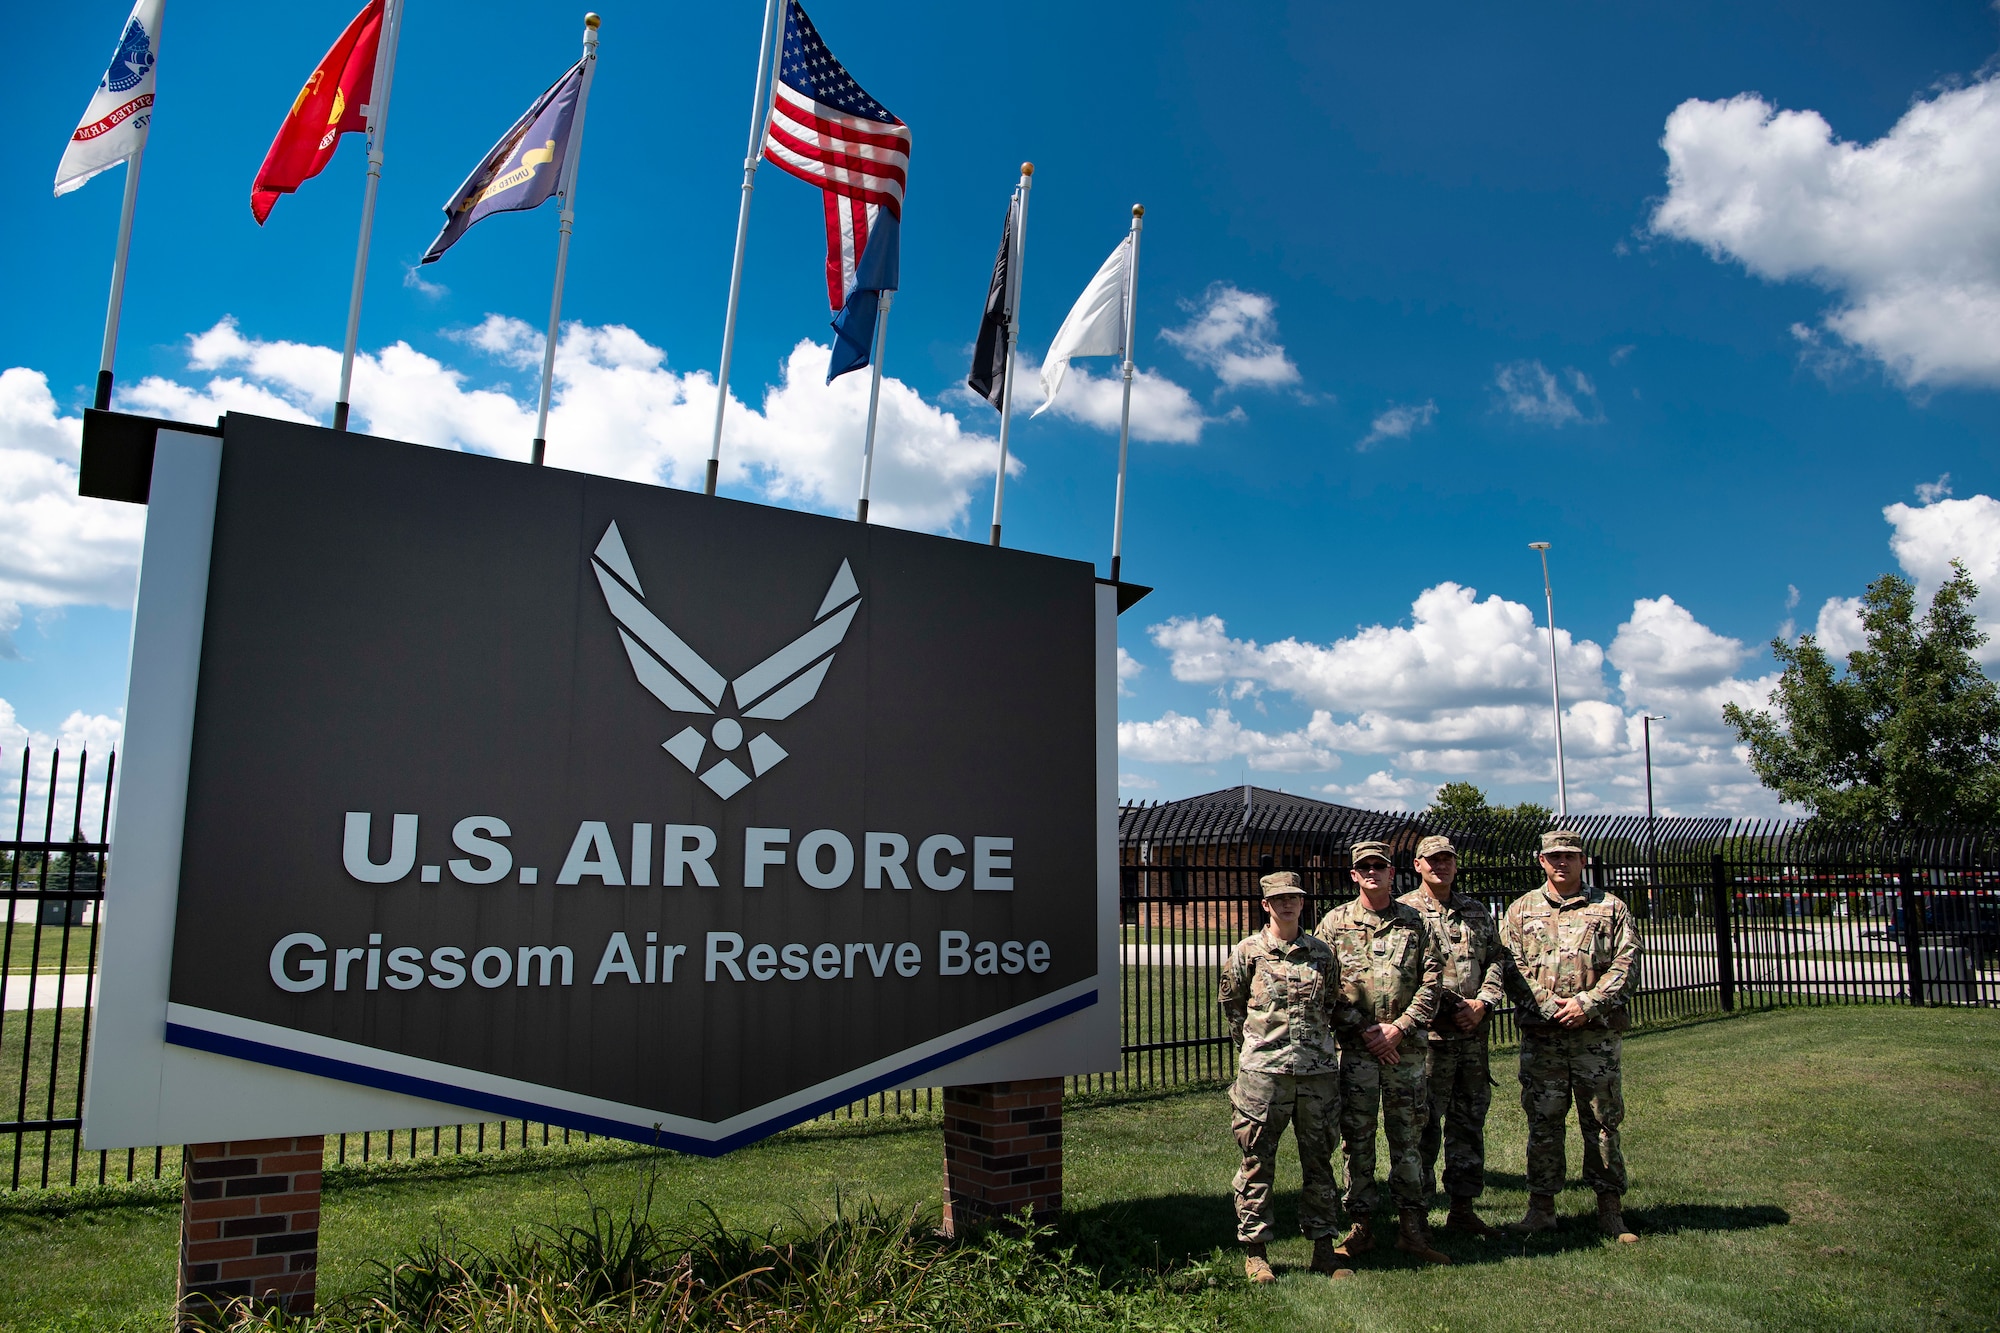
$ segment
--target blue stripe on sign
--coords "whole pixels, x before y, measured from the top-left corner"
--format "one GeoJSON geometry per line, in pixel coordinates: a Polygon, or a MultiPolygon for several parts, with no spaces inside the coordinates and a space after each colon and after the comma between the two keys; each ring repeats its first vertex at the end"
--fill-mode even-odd
{"type": "Polygon", "coordinates": [[[474,1089],[171,1022],[166,1024],[166,1040],[169,1044],[491,1113],[503,1119],[524,1119],[706,1157],[716,1157],[863,1097],[896,1085],[1096,1004],[1099,996],[1093,990],[957,1045],[829,1094],[807,1105],[712,1141],[519,1098],[474,1089]]]}

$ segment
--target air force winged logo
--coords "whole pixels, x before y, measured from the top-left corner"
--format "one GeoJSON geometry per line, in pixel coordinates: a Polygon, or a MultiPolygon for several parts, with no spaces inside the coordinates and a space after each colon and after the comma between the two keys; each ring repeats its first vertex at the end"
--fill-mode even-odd
{"type": "Polygon", "coordinates": [[[815,698],[862,601],[849,563],[843,560],[816,614],[813,628],[730,682],[645,607],[643,590],[614,521],[592,554],[591,565],[638,682],[673,713],[720,715],[708,728],[708,736],[691,724],[662,744],[664,749],[725,801],[787,757],[787,752],[764,730],[745,741],[745,722],[785,720],[815,698]],[[707,748],[712,743],[723,756],[703,772],[707,748]],[[741,747],[750,772],[731,756],[741,747]],[[733,708],[724,704],[725,695],[733,695],[733,708]]]}

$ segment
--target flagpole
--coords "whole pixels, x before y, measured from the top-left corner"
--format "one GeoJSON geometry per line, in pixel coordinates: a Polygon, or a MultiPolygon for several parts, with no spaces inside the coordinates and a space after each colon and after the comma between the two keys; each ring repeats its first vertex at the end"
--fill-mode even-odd
{"type": "Polygon", "coordinates": [[[545,345],[540,387],[537,425],[530,462],[538,467],[544,463],[547,423],[550,406],[553,366],[558,338],[568,251],[575,217],[574,196],[588,98],[594,75],[601,19],[595,12],[586,13],[583,57],[585,68],[565,155],[564,172],[560,188],[562,203],[559,225],[559,240],[550,316],[545,345]]]}
{"type": "Polygon", "coordinates": [[[378,54],[367,111],[368,141],[367,175],[356,261],[345,334],[337,400],[334,408],[333,430],[346,431],[349,412],[352,374],[374,213],[384,155],[383,149],[400,29],[403,0],[386,0],[382,28],[378,36],[378,54]],[[386,47],[386,61],[381,56],[386,47]]]}
{"type": "Polygon", "coordinates": [[[1118,468],[1114,514],[1113,548],[1110,569],[1111,582],[1118,583],[1120,575],[1129,437],[1129,421],[1134,371],[1133,352],[1136,318],[1136,278],[1144,209],[1143,205],[1132,206],[1132,216],[1125,288],[1126,316],[1123,336],[1125,355],[1122,368],[1123,386],[1118,468]]]}
{"type": "Polygon", "coordinates": [[[858,508],[857,521],[863,524],[868,522],[873,453],[882,375],[882,360],[886,342],[886,327],[894,294],[893,290],[880,291],[874,343],[871,353],[871,383],[858,508]]]}
{"type": "Polygon", "coordinates": [[[1008,280],[1013,290],[1008,301],[1008,323],[1006,331],[1006,360],[1002,394],[998,465],[996,476],[990,545],[998,547],[1001,541],[1004,482],[1008,458],[1008,448],[1019,324],[1019,310],[1028,198],[1034,169],[1033,163],[1023,163],[1015,197],[1014,224],[1009,230],[1013,252],[1010,257],[1008,280]]]}
{"type": "Polygon", "coordinates": [[[122,301],[144,144],[144,140],[128,160],[100,364],[93,404],[99,411],[110,407],[116,344],[122,308],[122,301]]]}
{"type": "Polygon", "coordinates": [[[707,463],[704,494],[713,496],[717,489],[722,429],[726,408],[736,322],[747,241],[748,218],[771,99],[766,80],[773,76],[777,45],[783,41],[784,25],[778,21],[778,9],[787,0],[767,0],[759,57],[748,148],[745,161],[717,386],[717,395],[710,454],[707,463]]]}

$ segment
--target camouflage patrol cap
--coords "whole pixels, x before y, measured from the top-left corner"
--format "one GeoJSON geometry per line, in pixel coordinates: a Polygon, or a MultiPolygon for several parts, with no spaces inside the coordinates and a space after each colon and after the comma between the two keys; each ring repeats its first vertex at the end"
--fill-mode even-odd
{"type": "Polygon", "coordinates": [[[1440,853],[1456,856],[1456,850],[1449,838],[1443,835],[1430,835],[1421,840],[1416,849],[1416,856],[1420,858],[1428,858],[1440,853]]]}
{"type": "Polygon", "coordinates": [[[1305,893],[1298,873],[1294,871],[1279,871],[1262,877],[1260,881],[1263,898],[1268,899],[1275,897],[1296,894],[1301,896],[1305,893]]]}
{"type": "Polygon", "coordinates": [[[1393,865],[1394,859],[1388,843],[1377,840],[1365,840],[1352,843],[1350,850],[1351,863],[1358,865],[1364,858],[1377,857],[1393,865]]]}
{"type": "Polygon", "coordinates": [[[1584,852],[1583,841],[1580,834],[1566,830],[1554,830],[1541,834],[1540,852],[1544,854],[1555,852],[1574,852],[1580,854],[1584,852]]]}

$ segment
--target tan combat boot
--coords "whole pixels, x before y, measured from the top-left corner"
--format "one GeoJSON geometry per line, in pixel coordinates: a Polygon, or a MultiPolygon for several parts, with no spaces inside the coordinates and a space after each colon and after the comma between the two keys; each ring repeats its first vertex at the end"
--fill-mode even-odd
{"type": "Polygon", "coordinates": [[[1555,1213],[1554,1194],[1531,1194],[1528,1210],[1521,1220],[1512,1224],[1510,1229],[1518,1233],[1533,1233],[1553,1229],[1558,1225],[1555,1213]]]}
{"type": "Polygon", "coordinates": [[[1354,1216],[1349,1231],[1335,1251],[1341,1257],[1351,1259],[1372,1250],[1375,1244],[1371,1221],[1367,1216],[1354,1216]]]}
{"type": "Polygon", "coordinates": [[[1427,1210],[1421,1207],[1404,1207],[1399,1210],[1400,1226],[1395,1248],[1416,1257],[1425,1263],[1438,1264],[1450,1264],[1452,1259],[1432,1248],[1427,1218],[1427,1210]]]}
{"type": "Polygon", "coordinates": [[[1263,1285],[1275,1282],[1276,1276],[1268,1261],[1265,1243],[1249,1243],[1244,1246],[1245,1256],[1244,1263],[1246,1278],[1254,1284],[1263,1285]]]}
{"type": "Polygon", "coordinates": [[[1463,1198],[1454,1198],[1444,1226],[1445,1231],[1470,1235],[1482,1239],[1490,1239],[1502,1235],[1497,1229],[1487,1224],[1478,1216],[1471,1199],[1463,1198]]]}
{"type": "Polygon", "coordinates": [[[1339,1265],[1341,1254],[1336,1247],[1335,1237],[1330,1236],[1315,1237],[1311,1267],[1312,1271],[1329,1276],[1330,1280],[1342,1280],[1354,1277],[1354,1270],[1339,1265]]]}
{"type": "Polygon", "coordinates": [[[1628,1229],[1622,1217],[1621,1196],[1618,1192],[1602,1191],[1597,1194],[1599,1227],[1602,1232],[1624,1244],[1632,1244],[1638,1241],[1638,1236],[1628,1229]]]}

